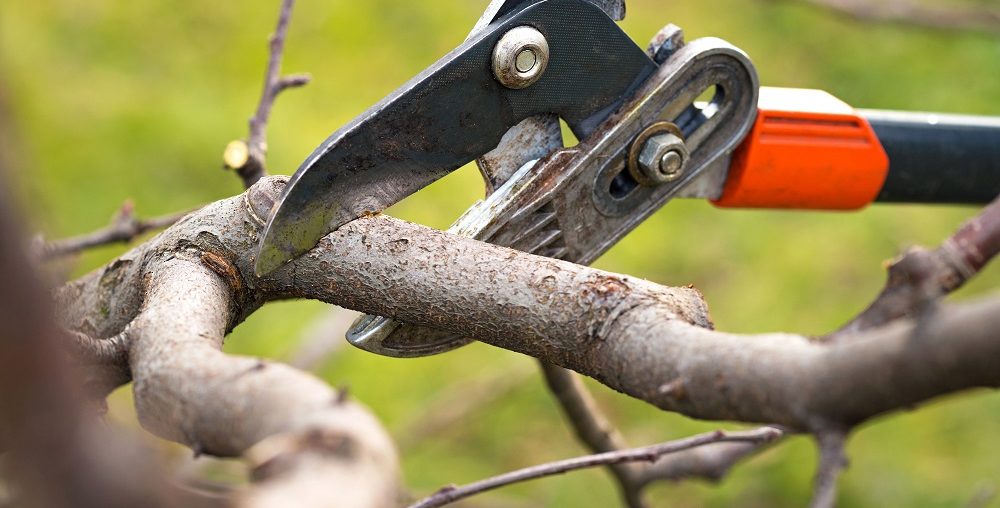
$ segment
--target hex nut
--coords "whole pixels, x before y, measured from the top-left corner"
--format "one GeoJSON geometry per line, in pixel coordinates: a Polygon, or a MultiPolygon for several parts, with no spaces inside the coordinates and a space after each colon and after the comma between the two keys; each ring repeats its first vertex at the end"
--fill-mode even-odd
{"type": "Polygon", "coordinates": [[[689,152],[682,139],[673,133],[662,133],[649,138],[642,147],[637,160],[638,176],[634,171],[633,176],[642,185],[653,186],[675,181],[683,175],[685,165],[689,157],[689,152]]]}

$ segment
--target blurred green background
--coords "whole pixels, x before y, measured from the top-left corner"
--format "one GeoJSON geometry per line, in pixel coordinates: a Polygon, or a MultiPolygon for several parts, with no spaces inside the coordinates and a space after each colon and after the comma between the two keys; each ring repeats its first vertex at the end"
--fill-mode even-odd
{"type": "MultiPolygon", "coordinates": [[[[126,198],[134,199],[140,214],[149,216],[187,209],[240,192],[238,180],[220,169],[223,146],[246,133],[246,121],[256,104],[278,2],[180,2],[165,0],[7,0],[0,8],[0,73],[17,135],[14,184],[36,230],[55,238],[101,227],[126,198]]],[[[706,294],[719,329],[741,332],[786,331],[817,335],[833,329],[861,309],[883,284],[882,262],[912,244],[935,245],[975,211],[971,208],[878,206],[856,213],[805,213],[718,210],[703,202],[677,201],[661,210],[599,261],[597,266],[671,285],[694,284],[706,294]]],[[[750,53],[765,85],[824,88],[855,106],[1000,115],[1000,36],[860,22],[793,0],[630,0],[625,29],[641,45],[668,21],[683,26],[689,38],[711,35],[727,39],[750,53]]],[[[515,468],[582,453],[526,358],[480,344],[447,355],[422,360],[391,360],[345,348],[323,362],[317,373],[371,406],[400,441],[407,484],[417,495],[515,468]],[[485,397],[477,385],[493,386],[512,376],[516,379],[455,422],[425,432],[419,426],[456,399],[485,397]]],[[[487,0],[363,1],[299,0],[293,19],[283,70],[313,73],[314,83],[279,98],[269,130],[269,164],[273,172],[290,173],[324,137],[461,42],[486,5],[487,0]]],[[[843,478],[843,506],[957,506],[1000,487],[1000,395],[981,391],[948,397],[913,412],[885,417],[862,428],[850,443],[852,466],[843,478]]],[[[657,506],[800,506],[808,497],[815,455],[810,441],[799,437],[742,465],[720,487],[698,482],[657,486],[652,493],[657,506]]],[[[287,359],[297,354],[309,323],[331,311],[311,301],[269,305],[236,330],[225,347],[231,352],[287,359]]],[[[617,493],[605,472],[595,470],[529,483],[485,496],[475,503],[491,506],[615,506],[617,493]]],[[[595,385],[596,396],[632,444],[647,444],[719,426],[664,413],[595,385]]],[[[443,229],[483,192],[476,168],[468,166],[392,209],[392,214],[443,229]]],[[[993,290],[1000,281],[1000,270],[993,266],[955,297],[960,300],[993,290]]],[[[124,248],[109,247],[82,255],[73,273],[78,275],[105,262],[124,248]]],[[[134,423],[125,389],[112,400],[115,419],[134,423]]]]}

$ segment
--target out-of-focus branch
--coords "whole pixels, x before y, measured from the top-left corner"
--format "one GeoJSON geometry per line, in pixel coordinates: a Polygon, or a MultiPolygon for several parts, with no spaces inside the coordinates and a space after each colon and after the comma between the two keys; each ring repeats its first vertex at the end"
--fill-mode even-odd
{"type": "Polygon", "coordinates": [[[930,250],[920,247],[911,248],[902,256],[891,263],[888,268],[888,279],[885,287],[872,304],[863,312],[849,323],[825,339],[832,340],[877,327],[901,318],[912,317],[924,312],[946,295],[962,286],[988,264],[1000,251],[1000,199],[996,199],[935,249],[930,250]]]}
{"type": "Polygon", "coordinates": [[[225,167],[236,170],[247,189],[267,174],[265,163],[267,149],[266,130],[272,107],[279,94],[286,89],[303,86],[309,82],[311,78],[308,74],[281,75],[281,63],[289,25],[295,0],[282,0],[276,28],[269,41],[269,57],[261,96],[254,114],[249,120],[249,134],[245,141],[240,140],[231,142],[227,147],[224,156],[225,167]]]}
{"type": "Polygon", "coordinates": [[[69,238],[47,242],[42,241],[36,249],[40,258],[48,260],[76,254],[88,249],[116,243],[128,243],[144,233],[165,228],[177,222],[189,212],[171,214],[149,219],[139,219],[135,214],[133,201],[126,201],[115,215],[109,225],[96,231],[86,234],[69,238]]]}
{"type": "Polygon", "coordinates": [[[931,5],[916,0],[806,0],[811,4],[864,21],[890,21],[938,29],[955,30],[973,30],[1000,33],[1000,9],[984,6],[957,6],[931,5]]]}
{"type": "Polygon", "coordinates": [[[820,457],[819,465],[814,484],[814,494],[809,508],[835,508],[837,499],[837,483],[840,475],[848,463],[845,453],[845,435],[839,431],[825,431],[817,434],[820,457]]]}
{"type": "MultiPolygon", "coordinates": [[[[163,482],[156,461],[136,456],[137,444],[97,422],[84,403],[76,372],[60,348],[66,337],[55,324],[48,298],[30,264],[7,195],[0,195],[0,273],[0,372],[0,433],[7,452],[19,506],[86,507],[174,506],[181,502],[179,494],[163,482]]],[[[5,184],[0,181],[0,194],[6,194],[5,184]]],[[[188,506],[198,506],[195,499],[188,499],[188,506]]],[[[0,180],[6,176],[0,167],[0,180]]]]}
{"type": "Polygon", "coordinates": [[[581,469],[633,462],[651,462],[662,456],[714,443],[729,442],[748,442],[755,443],[771,441],[780,436],[781,432],[772,428],[766,427],[758,430],[739,432],[728,432],[718,431],[647,447],[616,451],[564,460],[522,469],[459,487],[449,486],[426,498],[411,505],[410,508],[437,508],[468,497],[516,483],[560,474],[581,469]]]}
{"type": "MultiPolygon", "coordinates": [[[[624,440],[618,431],[603,415],[579,378],[573,372],[545,362],[539,362],[547,386],[558,402],[576,437],[593,453],[602,453],[622,450],[627,448],[624,440]]],[[[630,463],[608,464],[608,469],[615,478],[624,502],[629,508],[640,508],[646,506],[641,490],[642,486],[639,480],[640,464],[630,463]]]]}

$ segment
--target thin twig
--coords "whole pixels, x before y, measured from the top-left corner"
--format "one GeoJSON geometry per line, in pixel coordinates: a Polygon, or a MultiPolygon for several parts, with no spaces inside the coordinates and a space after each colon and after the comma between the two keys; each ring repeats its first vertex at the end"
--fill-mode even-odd
{"type": "Polygon", "coordinates": [[[247,189],[267,174],[265,164],[267,148],[266,130],[271,110],[278,95],[286,89],[303,86],[309,82],[311,78],[308,74],[300,74],[281,76],[281,62],[291,16],[295,0],[282,0],[277,26],[269,41],[269,56],[262,93],[255,113],[249,120],[249,133],[245,143],[240,147],[241,140],[231,143],[226,152],[226,166],[237,171],[247,189]]]}
{"type": "Polygon", "coordinates": [[[983,269],[1000,251],[1000,197],[986,207],[934,250],[916,247],[912,248],[889,265],[886,286],[870,306],[853,320],[839,330],[824,339],[835,340],[841,337],[877,327],[898,319],[922,314],[943,297],[957,289],[983,269]]]}
{"type": "MultiPolygon", "coordinates": [[[[724,478],[731,468],[740,461],[771,446],[774,442],[758,443],[737,442],[733,443],[718,443],[664,456],[651,464],[618,464],[609,466],[610,472],[615,476],[625,504],[632,508],[644,506],[642,490],[652,483],[660,481],[675,481],[691,478],[703,479],[716,482],[724,478]]],[[[591,452],[601,453],[628,449],[627,443],[617,430],[602,413],[578,375],[568,370],[544,362],[540,362],[547,386],[557,400],[576,436],[591,452]]]]}
{"type": "Polygon", "coordinates": [[[884,0],[880,1],[864,0],[806,0],[812,4],[863,21],[896,22],[937,29],[952,30],[976,30],[996,33],[1000,31],[1000,11],[994,7],[949,7],[934,5],[925,5],[912,0],[884,0]]]}
{"type": "MultiPolygon", "coordinates": [[[[592,397],[577,375],[571,371],[540,360],[540,365],[547,387],[556,399],[575,435],[591,452],[598,453],[613,452],[628,448],[620,432],[601,413],[592,397]]],[[[609,465],[608,469],[615,478],[625,505],[631,508],[640,508],[646,505],[643,499],[639,464],[622,463],[609,465]]]]}
{"type": "Polygon", "coordinates": [[[848,464],[844,451],[846,435],[838,431],[818,433],[817,438],[820,454],[819,467],[815,480],[813,497],[809,508],[832,508],[836,506],[837,496],[837,485],[840,474],[848,464]]]}
{"type": "Polygon", "coordinates": [[[431,508],[443,506],[480,493],[521,482],[587,468],[641,461],[652,462],[664,455],[714,443],[727,442],[765,442],[772,441],[782,435],[781,431],[770,427],[764,427],[753,431],[731,432],[718,431],[651,446],[579,457],[526,468],[504,474],[462,486],[449,486],[426,498],[411,505],[410,508],[431,508]]]}
{"type": "Polygon", "coordinates": [[[118,243],[129,243],[137,237],[147,232],[161,229],[171,226],[190,212],[176,213],[148,219],[140,219],[136,217],[134,203],[128,199],[122,206],[113,218],[109,225],[94,232],[64,239],[41,243],[36,249],[39,257],[43,260],[51,260],[79,253],[88,249],[118,243]]]}

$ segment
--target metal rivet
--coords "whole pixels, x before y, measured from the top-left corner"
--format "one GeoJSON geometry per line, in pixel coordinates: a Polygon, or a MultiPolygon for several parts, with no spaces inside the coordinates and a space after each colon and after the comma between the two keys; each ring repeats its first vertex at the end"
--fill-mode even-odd
{"type": "Polygon", "coordinates": [[[516,60],[516,68],[518,72],[525,73],[530,71],[534,67],[537,62],[537,55],[530,49],[525,49],[518,54],[516,60]]]}
{"type": "Polygon", "coordinates": [[[494,75],[499,82],[508,88],[517,89],[526,88],[540,79],[547,66],[549,58],[549,46],[543,34],[534,28],[527,26],[520,26],[512,29],[503,35],[494,48],[492,65],[494,75]]]}

